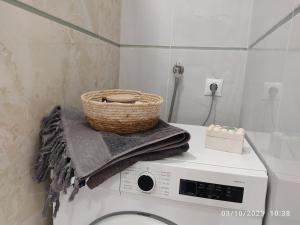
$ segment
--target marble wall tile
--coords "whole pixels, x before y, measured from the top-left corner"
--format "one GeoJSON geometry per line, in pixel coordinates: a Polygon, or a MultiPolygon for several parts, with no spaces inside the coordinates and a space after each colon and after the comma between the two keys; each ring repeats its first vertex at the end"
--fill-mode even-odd
{"type": "Polygon", "coordinates": [[[120,24],[121,4],[121,0],[91,0],[87,1],[83,0],[70,0],[66,1],[56,0],[20,0],[23,2],[45,12],[49,14],[60,18],[100,35],[119,43],[120,35],[120,24]]]}
{"type": "Polygon", "coordinates": [[[119,59],[119,49],[116,47],[43,18],[4,2],[0,1],[0,124],[0,199],[1,203],[0,210],[0,225],[51,224],[46,220],[42,219],[40,215],[43,204],[45,186],[36,184],[32,179],[32,164],[38,150],[38,136],[40,119],[54,106],[59,104],[81,108],[80,95],[84,92],[95,89],[114,88],[118,87],[119,59]]]}
{"type": "Polygon", "coordinates": [[[81,104],[80,97],[84,92],[97,89],[108,89],[118,87],[119,61],[119,48],[102,42],[96,39],[91,39],[83,35],[79,35],[76,31],[68,30],[69,35],[72,40],[69,44],[66,44],[65,52],[67,56],[63,62],[64,84],[64,104],[67,106],[72,106],[77,108],[81,108],[81,104]],[[84,39],[86,39],[86,43],[84,43],[84,39]]]}

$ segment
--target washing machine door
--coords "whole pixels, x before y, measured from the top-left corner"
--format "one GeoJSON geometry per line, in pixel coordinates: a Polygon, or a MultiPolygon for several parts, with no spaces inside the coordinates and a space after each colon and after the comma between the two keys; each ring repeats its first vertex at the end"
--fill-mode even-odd
{"type": "Polygon", "coordinates": [[[123,211],[121,212],[117,212],[105,215],[105,216],[99,218],[90,224],[91,225],[129,225],[127,224],[134,225],[177,225],[177,224],[169,220],[159,216],[152,214],[143,212],[133,211],[123,211]]]}

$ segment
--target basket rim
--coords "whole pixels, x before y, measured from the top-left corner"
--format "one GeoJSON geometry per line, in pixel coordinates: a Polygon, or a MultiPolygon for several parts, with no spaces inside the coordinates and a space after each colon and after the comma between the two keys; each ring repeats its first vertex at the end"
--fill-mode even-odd
{"type": "Polygon", "coordinates": [[[109,103],[109,106],[115,106],[132,107],[136,106],[140,107],[142,106],[157,105],[161,105],[163,102],[164,101],[162,96],[155,94],[142,92],[142,91],[135,90],[119,89],[107,89],[109,90],[90,91],[82,94],[81,97],[82,102],[91,102],[96,105],[103,106],[108,104],[106,103],[105,103],[89,99],[86,98],[86,96],[91,94],[96,93],[115,92],[119,92],[117,91],[123,92],[136,93],[136,94],[152,96],[157,98],[157,101],[155,102],[148,102],[144,104],[140,105],[129,104],[119,103],[115,102],[109,103]]]}

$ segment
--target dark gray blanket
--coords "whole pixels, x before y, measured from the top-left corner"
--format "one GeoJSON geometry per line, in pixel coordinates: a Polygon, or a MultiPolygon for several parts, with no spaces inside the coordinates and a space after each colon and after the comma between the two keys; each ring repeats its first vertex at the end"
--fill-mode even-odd
{"type": "Polygon", "coordinates": [[[52,172],[52,180],[44,210],[45,215],[48,207],[55,203],[54,217],[59,207],[59,196],[61,191],[66,192],[67,188],[71,185],[71,178],[75,176],[74,189],[70,196],[71,201],[79,190],[80,186],[87,184],[88,187],[93,188],[99,185],[107,179],[125,169],[138,161],[156,160],[182,153],[187,151],[189,147],[188,143],[190,136],[187,132],[181,129],[160,121],[157,126],[150,130],[138,133],[126,135],[120,135],[112,133],[92,130],[87,123],[84,117],[83,113],[73,110],[55,107],[49,115],[43,119],[40,132],[41,146],[36,166],[36,180],[39,182],[46,181],[51,170],[52,172]]]}

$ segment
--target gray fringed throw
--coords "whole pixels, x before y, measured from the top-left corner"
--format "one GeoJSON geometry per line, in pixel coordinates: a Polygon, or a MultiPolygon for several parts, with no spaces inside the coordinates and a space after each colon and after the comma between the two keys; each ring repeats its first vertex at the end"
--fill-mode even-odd
{"type": "Polygon", "coordinates": [[[42,120],[40,135],[41,143],[39,155],[36,166],[36,180],[39,182],[45,181],[50,173],[52,180],[44,207],[43,214],[46,215],[49,207],[55,202],[54,217],[59,209],[59,197],[61,192],[67,193],[67,188],[71,186],[71,178],[75,177],[73,192],[69,196],[72,201],[82,185],[86,185],[92,189],[99,185],[107,179],[132,165],[137,161],[156,160],[161,159],[185,152],[189,149],[188,143],[190,136],[187,132],[181,129],[170,125],[160,120],[158,125],[152,129],[147,131],[128,135],[120,135],[108,132],[96,131],[90,128],[85,119],[83,113],[75,110],[63,109],[59,106],[54,108],[50,114],[42,120]]]}

